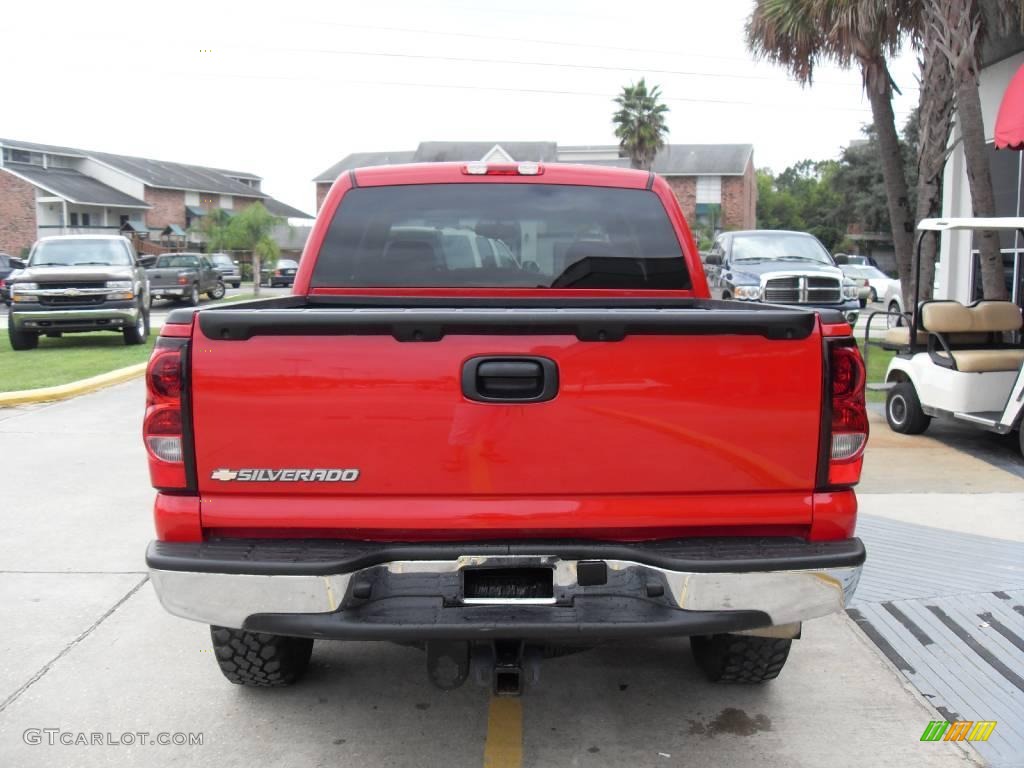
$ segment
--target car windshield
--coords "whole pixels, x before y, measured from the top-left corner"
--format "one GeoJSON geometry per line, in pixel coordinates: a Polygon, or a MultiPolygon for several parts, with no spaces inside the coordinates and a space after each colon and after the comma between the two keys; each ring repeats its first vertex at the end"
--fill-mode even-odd
{"type": "Polygon", "coordinates": [[[434,184],[357,188],[346,193],[333,220],[315,266],[312,286],[451,286],[606,289],[685,289],[691,286],[682,251],[663,204],[651,191],[547,184],[488,183],[482,184],[434,184]]]}
{"type": "Polygon", "coordinates": [[[817,239],[809,235],[794,233],[753,233],[733,236],[732,253],[733,261],[803,261],[831,265],[835,264],[828,252],[817,239]]]}
{"type": "Polygon", "coordinates": [[[199,259],[195,256],[188,256],[180,255],[162,256],[157,259],[155,266],[159,268],[195,268],[199,266],[199,259]]]}
{"type": "Polygon", "coordinates": [[[232,259],[228,256],[224,255],[214,255],[210,258],[214,264],[218,266],[225,266],[230,267],[234,266],[232,259]]]}
{"type": "Polygon", "coordinates": [[[40,241],[33,250],[29,265],[34,267],[45,266],[131,266],[132,260],[125,244],[119,240],[85,239],[68,239],[62,240],[40,241]]]}
{"type": "Polygon", "coordinates": [[[296,261],[287,259],[282,259],[277,262],[277,268],[282,269],[295,269],[298,267],[298,263],[296,261]]]}

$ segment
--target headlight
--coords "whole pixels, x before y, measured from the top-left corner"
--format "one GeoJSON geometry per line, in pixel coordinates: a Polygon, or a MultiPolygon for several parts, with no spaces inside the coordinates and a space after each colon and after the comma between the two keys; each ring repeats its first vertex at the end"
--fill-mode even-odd
{"type": "Polygon", "coordinates": [[[858,299],[859,290],[858,286],[853,281],[845,281],[842,290],[844,299],[849,300],[858,299]]]}
{"type": "Polygon", "coordinates": [[[39,284],[32,282],[11,283],[10,290],[10,294],[12,302],[30,302],[37,299],[35,296],[26,295],[26,292],[38,290],[39,284]]]}
{"type": "Polygon", "coordinates": [[[734,297],[739,300],[758,301],[761,297],[761,290],[760,286],[736,286],[734,290],[734,297]]]}
{"type": "Polygon", "coordinates": [[[132,281],[128,280],[115,280],[106,282],[106,287],[110,289],[124,290],[128,290],[132,289],[132,281]]]}

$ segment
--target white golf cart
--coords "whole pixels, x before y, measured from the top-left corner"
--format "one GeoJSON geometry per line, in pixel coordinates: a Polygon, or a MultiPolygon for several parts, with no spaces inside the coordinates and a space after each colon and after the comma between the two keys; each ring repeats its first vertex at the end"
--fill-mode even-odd
{"type": "MultiPolygon", "coordinates": [[[[948,300],[920,301],[917,287],[913,305],[918,310],[905,316],[905,325],[887,329],[881,346],[897,352],[889,364],[884,383],[870,387],[887,391],[886,416],[889,426],[898,433],[917,434],[925,431],[933,417],[951,418],[999,434],[1020,430],[1024,404],[1024,348],[1021,337],[1022,309],[1011,301],[980,301],[967,305],[948,300]]],[[[990,218],[928,219],[920,222],[915,262],[915,286],[919,283],[921,244],[924,237],[954,230],[1018,230],[1024,237],[1024,217],[1018,218],[990,218]]],[[[1024,434],[1022,430],[1020,440],[1024,454],[1024,434]]]]}

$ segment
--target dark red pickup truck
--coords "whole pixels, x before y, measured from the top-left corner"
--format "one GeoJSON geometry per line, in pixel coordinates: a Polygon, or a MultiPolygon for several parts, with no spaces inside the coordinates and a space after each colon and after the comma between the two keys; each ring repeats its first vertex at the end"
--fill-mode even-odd
{"type": "Polygon", "coordinates": [[[857,582],[866,551],[854,535],[857,484],[867,432],[863,365],[849,326],[837,312],[711,300],[692,236],[667,183],[648,172],[578,166],[473,163],[381,167],[345,173],[327,196],[301,261],[292,297],[170,313],[149,365],[144,437],[154,487],[157,538],[146,552],[153,585],[170,613],[209,624],[221,669],[231,682],[262,686],[290,684],[304,671],[315,639],[392,640],[424,646],[429,675],[441,687],[459,686],[471,673],[503,693],[517,693],[549,650],[633,637],[690,636],[695,659],[713,680],[756,682],[776,677],[804,620],[842,610],[857,582]]]}

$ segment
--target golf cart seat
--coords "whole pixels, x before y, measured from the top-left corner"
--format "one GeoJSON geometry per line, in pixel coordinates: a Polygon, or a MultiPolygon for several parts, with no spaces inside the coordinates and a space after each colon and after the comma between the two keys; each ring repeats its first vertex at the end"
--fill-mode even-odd
{"type": "MultiPolygon", "coordinates": [[[[906,326],[898,326],[887,329],[882,339],[881,346],[885,349],[902,349],[910,346],[910,329],[906,326]]],[[[917,343],[923,346],[927,343],[927,333],[919,330],[917,334],[917,343]]]]}
{"type": "Polygon", "coordinates": [[[1024,364],[1024,348],[1009,346],[1003,342],[1003,334],[1019,332],[1024,324],[1020,308],[1010,301],[981,301],[968,307],[955,301],[928,301],[921,304],[921,324],[928,334],[928,350],[933,361],[938,365],[959,371],[976,373],[1016,371],[1024,364]]]}

